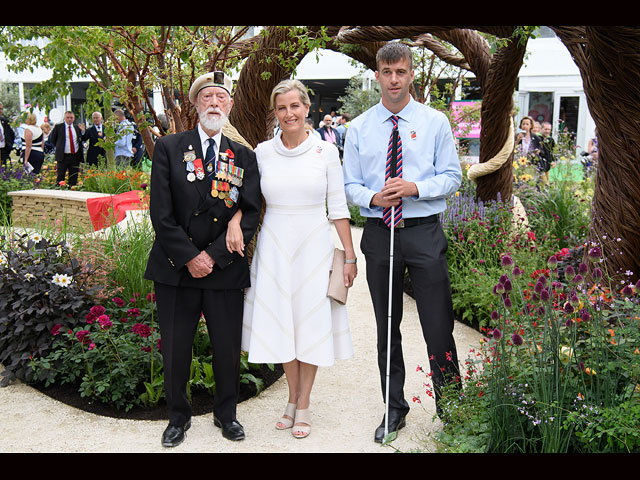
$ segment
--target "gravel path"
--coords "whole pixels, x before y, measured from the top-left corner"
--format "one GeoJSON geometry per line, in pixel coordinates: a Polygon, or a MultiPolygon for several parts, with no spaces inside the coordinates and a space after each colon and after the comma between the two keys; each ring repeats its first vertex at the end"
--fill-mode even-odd
{"type": "MultiPolygon", "coordinates": [[[[319,369],[311,400],[312,422],[311,436],[303,440],[295,439],[290,430],[278,431],[273,427],[285,407],[287,396],[286,380],[284,376],[262,393],[238,406],[238,418],[245,428],[246,440],[239,442],[226,441],[213,423],[211,414],[194,417],[185,442],[172,449],[162,448],[160,439],[167,422],[113,419],[84,412],[55,401],[21,382],[0,389],[0,452],[115,453],[119,452],[246,453],[376,453],[421,450],[432,451],[428,434],[440,428],[439,420],[432,420],[436,409],[433,400],[425,395],[425,375],[415,371],[418,365],[428,368],[425,345],[421,333],[414,301],[405,294],[402,332],[407,374],[405,394],[411,406],[406,425],[391,446],[382,447],[373,441],[373,435],[385,412],[376,364],[375,330],[372,307],[366,283],[364,259],[358,248],[362,230],[353,228],[354,244],[359,255],[359,275],[349,294],[348,305],[355,355],[352,359],[337,362],[333,367],[319,369]],[[423,403],[412,403],[411,397],[421,395],[423,403]]],[[[480,334],[463,324],[456,323],[454,333],[461,362],[470,349],[477,347],[480,334]]]]}

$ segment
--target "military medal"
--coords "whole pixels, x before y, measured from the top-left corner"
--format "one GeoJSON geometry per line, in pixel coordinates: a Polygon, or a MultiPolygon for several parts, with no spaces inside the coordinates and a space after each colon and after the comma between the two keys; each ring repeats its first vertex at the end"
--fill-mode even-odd
{"type": "Polygon", "coordinates": [[[197,159],[193,160],[193,164],[195,168],[195,174],[197,179],[202,181],[205,177],[204,168],[202,163],[202,159],[197,159]]]}
{"type": "Polygon", "coordinates": [[[191,159],[190,161],[186,162],[187,178],[188,182],[194,182],[196,178],[194,171],[195,171],[195,168],[191,159]]]}

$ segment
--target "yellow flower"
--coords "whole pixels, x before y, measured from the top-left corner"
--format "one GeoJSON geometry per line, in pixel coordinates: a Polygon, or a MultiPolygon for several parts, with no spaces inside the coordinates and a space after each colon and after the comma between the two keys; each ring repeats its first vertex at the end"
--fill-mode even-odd
{"type": "Polygon", "coordinates": [[[590,368],[588,367],[585,368],[585,373],[589,375],[596,375],[596,372],[590,368]]]}

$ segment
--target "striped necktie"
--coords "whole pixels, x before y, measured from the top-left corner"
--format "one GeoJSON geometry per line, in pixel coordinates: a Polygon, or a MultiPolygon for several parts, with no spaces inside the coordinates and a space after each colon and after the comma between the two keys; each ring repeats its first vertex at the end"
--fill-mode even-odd
{"type": "Polygon", "coordinates": [[[208,177],[211,178],[215,173],[215,163],[214,158],[215,154],[214,149],[215,140],[212,138],[208,138],[209,144],[205,156],[205,168],[207,172],[208,177]]]}
{"type": "MultiPolygon", "coordinates": [[[[393,125],[391,136],[389,140],[385,174],[385,182],[392,177],[392,161],[394,146],[394,133],[398,131],[398,117],[394,115],[391,118],[393,125]]],[[[402,142],[398,132],[397,137],[397,159],[395,175],[397,177],[402,177],[402,142]]],[[[391,207],[383,209],[383,220],[387,226],[391,227],[391,207]]],[[[395,208],[394,228],[402,219],[402,203],[395,208]]]]}

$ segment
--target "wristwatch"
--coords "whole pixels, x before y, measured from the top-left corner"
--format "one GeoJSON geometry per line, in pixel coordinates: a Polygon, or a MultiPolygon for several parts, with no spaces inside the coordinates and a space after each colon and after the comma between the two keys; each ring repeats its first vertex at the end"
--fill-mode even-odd
{"type": "Polygon", "coordinates": [[[357,262],[357,258],[353,258],[355,259],[345,259],[345,264],[356,264],[357,262]]]}

